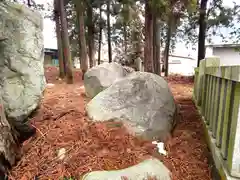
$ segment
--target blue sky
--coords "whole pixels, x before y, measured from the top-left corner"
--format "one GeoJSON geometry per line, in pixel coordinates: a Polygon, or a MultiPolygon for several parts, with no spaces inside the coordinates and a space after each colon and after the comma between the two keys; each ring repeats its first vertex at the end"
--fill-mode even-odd
{"type": "MultiPolygon", "coordinates": [[[[54,30],[55,24],[49,19],[44,19],[44,29],[43,33],[44,37],[44,44],[45,48],[52,48],[57,49],[57,43],[55,33],[55,28],[54,30]]],[[[197,54],[196,50],[192,50],[192,47],[195,46],[196,48],[196,45],[192,45],[191,44],[186,47],[184,43],[177,43],[176,48],[173,54],[185,56],[190,56],[194,58],[198,57],[197,56],[197,54]]],[[[233,1],[237,2],[237,0],[223,0],[224,5],[229,6],[233,6],[233,1]]],[[[214,37],[213,39],[213,43],[216,44],[221,43],[221,38],[218,37],[214,37]]],[[[41,3],[43,2],[52,4],[53,0],[36,0],[37,3],[41,3]]],[[[221,32],[225,35],[229,34],[229,30],[227,29],[221,29],[221,32]]]]}

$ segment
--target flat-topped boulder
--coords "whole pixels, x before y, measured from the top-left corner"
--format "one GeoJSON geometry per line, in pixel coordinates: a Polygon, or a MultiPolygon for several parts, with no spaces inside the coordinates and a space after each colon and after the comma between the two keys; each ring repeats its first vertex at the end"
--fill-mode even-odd
{"type": "Polygon", "coordinates": [[[104,63],[94,67],[90,69],[85,73],[84,78],[84,83],[86,95],[91,98],[92,98],[98,94],[100,92],[104,90],[110,86],[116,81],[134,71],[132,68],[126,67],[123,66],[115,62],[111,62],[113,63],[104,63]]]}
{"type": "Polygon", "coordinates": [[[139,135],[149,140],[160,140],[164,141],[170,134],[173,127],[176,123],[177,115],[176,117],[177,109],[173,96],[168,86],[168,83],[161,77],[152,73],[142,72],[134,72],[115,82],[108,88],[101,92],[88,103],[86,108],[88,115],[92,121],[106,121],[111,120],[122,121],[132,133],[139,135]]]}

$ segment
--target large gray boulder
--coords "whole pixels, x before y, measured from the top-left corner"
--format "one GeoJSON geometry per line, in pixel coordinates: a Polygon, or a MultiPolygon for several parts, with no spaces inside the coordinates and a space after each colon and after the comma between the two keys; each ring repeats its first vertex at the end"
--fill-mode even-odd
{"type": "Polygon", "coordinates": [[[125,76],[134,71],[132,68],[124,67],[121,65],[115,62],[111,62],[113,63],[104,63],[94,67],[90,69],[85,73],[84,78],[84,84],[86,95],[91,98],[92,98],[98,94],[100,92],[104,90],[114,83],[116,81],[120,79],[125,76]]]}
{"type": "Polygon", "coordinates": [[[150,158],[134,166],[125,169],[112,171],[99,171],[91,172],[85,175],[82,179],[83,180],[121,180],[125,179],[130,180],[146,180],[150,177],[154,179],[155,180],[171,180],[170,173],[170,171],[165,167],[163,163],[158,160],[154,158],[150,158]]]}
{"type": "Polygon", "coordinates": [[[4,161],[4,160],[8,162],[10,166],[11,166],[15,164],[17,160],[19,160],[21,153],[18,143],[16,141],[16,134],[7,120],[5,114],[4,107],[2,99],[1,92],[0,93],[0,130],[1,128],[0,135],[0,179],[1,179],[3,174],[8,172],[6,168],[10,168],[5,166],[9,165],[4,161]]]}
{"type": "Polygon", "coordinates": [[[172,93],[171,92],[166,81],[161,77],[152,73],[142,72],[134,72],[129,75],[116,82],[93,98],[87,105],[86,109],[89,117],[94,121],[106,121],[110,120],[123,121],[129,130],[135,134],[150,140],[161,140],[163,141],[167,138],[176,122],[176,116],[177,110],[172,93]]]}
{"type": "Polygon", "coordinates": [[[44,57],[43,34],[42,35],[43,27],[43,20],[40,14],[26,7],[26,6],[15,3],[7,2],[0,2],[0,68],[0,88],[1,90],[6,113],[9,119],[11,119],[16,126],[21,126],[26,119],[37,107],[41,99],[45,87],[44,66],[43,68],[44,57]]]}

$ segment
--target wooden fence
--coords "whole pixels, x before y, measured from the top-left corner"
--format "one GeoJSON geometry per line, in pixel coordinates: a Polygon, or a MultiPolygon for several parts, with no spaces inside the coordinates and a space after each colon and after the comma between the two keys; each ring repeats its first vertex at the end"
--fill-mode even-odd
{"type": "Polygon", "coordinates": [[[200,67],[195,69],[194,96],[195,103],[197,106],[204,122],[207,139],[217,168],[224,179],[236,179],[240,178],[240,66],[220,66],[220,59],[204,59],[200,64],[200,67]]]}

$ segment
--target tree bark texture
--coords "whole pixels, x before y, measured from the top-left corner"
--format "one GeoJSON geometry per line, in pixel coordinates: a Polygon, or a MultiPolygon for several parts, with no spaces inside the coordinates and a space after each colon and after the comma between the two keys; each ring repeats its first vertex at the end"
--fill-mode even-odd
{"type": "Polygon", "coordinates": [[[165,59],[164,57],[164,70],[166,78],[168,76],[169,68],[169,53],[171,40],[172,30],[172,19],[170,16],[168,24],[167,38],[165,50],[164,55],[165,59]]]}
{"type": "Polygon", "coordinates": [[[102,5],[100,2],[99,6],[100,14],[99,29],[99,33],[98,46],[99,46],[98,49],[98,65],[100,65],[101,61],[101,52],[102,38],[102,28],[103,30],[102,23],[102,5]]]}
{"type": "Polygon", "coordinates": [[[58,48],[58,52],[59,68],[59,76],[62,80],[64,78],[66,74],[65,75],[64,61],[63,57],[62,40],[61,31],[60,16],[59,5],[58,0],[54,0],[55,19],[56,27],[57,42],[58,48]]]}
{"type": "Polygon", "coordinates": [[[153,19],[152,10],[150,6],[150,0],[146,0],[145,3],[145,39],[144,56],[144,71],[153,73],[154,72],[153,63],[153,19]]]}
{"type": "Polygon", "coordinates": [[[155,73],[159,75],[161,75],[160,60],[160,40],[161,42],[160,37],[160,23],[159,19],[156,19],[156,33],[155,37],[156,39],[155,44],[156,50],[155,54],[156,53],[155,57],[156,55],[155,64],[155,73]]]}
{"type": "Polygon", "coordinates": [[[64,59],[66,64],[66,72],[67,82],[68,84],[72,84],[73,82],[73,69],[71,53],[70,49],[70,45],[68,33],[67,21],[66,14],[64,6],[64,0],[59,0],[61,23],[62,27],[61,25],[62,34],[63,48],[64,59]]]}
{"type": "Polygon", "coordinates": [[[198,61],[197,65],[199,68],[200,61],[204,59],[205,57],[205,46],[206,30],[206,25],[207,27],[206,18],[206,12],[207,4],[208,0],[201,0],[200,7],[199,25],[199,29],[198,44],[198,61]]]}
{"type": "Polygon", "coordinates": [[[28,7],[31,7],[31,0],[27,0],[27,3],[28,7]]]}
{"type": "Polygon", "coordinates": [[[168,76],[169,70],[169,55],[171,40],[173,29],[173,23],[174,25],[173,19],[174,21],[173,16],[169,16],[168,23],[167,37],[164,51],[164,60],[163,71],[166,77],[168,76]]]}
{"type": "Polygon", "coordinates": [[[133,49],[134,53],[131,57],[132,60],[133,58],[134,62],[134,69],[137,71],[141,71],[142,69],[142,65],[141,60],[142,62],[141,55],[141,40],[140,33],[138,31],[134,30],[131,33],[131,41],[134,42],[133,45],[133,49]]]}
{"type": "Polygon", "coordinates": [[[107,30],[108,38],[107,36],[108,40],[108,49],[109,63],[113,62],[112,61],[112,52],[111,37],[111,33],[110,18],[110,0],[107,0],[107,30]]]}
{"type": "Polygon", "coordinates": [[[125,21],[124,23],[124,27],[123,25],[124,31],[124,52],[126,56],[127,54],[127,25],[125,21]]]}
{"type": "Polygon", "coordinates": [[[92,4],[88,5],[87,11],[88,17],[88,42],[89,56],[89,60],[90,68],[94,66],[95,62],[94,64],[95,59],[94,52],[94,31],[93,16],[93,9],[91,5],[92,4]]]}
{"type": "Polygon", "coordinates": [[[79,46],[81,47],[80,50],[80,64],[82,72],[82,79],[84,79],[84,75],[88,69],[88,59],[87,48],[85,34],[84,14],[84,2],[75,0],[77,1],[74,2],[76,3],[77,13],[79,28],[79,46]]]}
{"type": "Polygon", "coordinates": [[[157,18],[154,12],[152,18],[153,16],[153,61],[154,73],[157,74],[156,70],[157,66],[157,62],[156,64],[157,59],[156,48],[157,48],[156,45],[156,40],[157,42],[156,38],[157,28],[156,24],[157,22],[157,18]]]}

